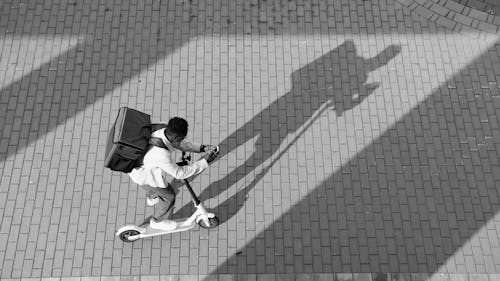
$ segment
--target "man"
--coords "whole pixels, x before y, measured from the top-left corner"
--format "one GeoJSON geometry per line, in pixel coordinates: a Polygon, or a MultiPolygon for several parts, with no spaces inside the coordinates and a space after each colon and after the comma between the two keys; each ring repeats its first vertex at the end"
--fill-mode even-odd
{"type": "Polygon", "coordinates": [[[129,174],[130,178],[146,190],[147,204],[152,207],[158,203],[160,216],[151,218],[150,225],[153,229],[170,230],[176,228],[176,222],[168,220],[169,215],[173,208],[176,194],[170,182],[174,179],[186,179],[198,174],[205,170],[212,161],[216,159],[217,155],[216,146],[210,145],[195,145],[185,139],[188,131],[188,125],[187,121],[179,117],[174,117],[168,121],[167,127],[153,132],[151,136],[162,140],[167,149],[156,146],[152,146],[145,155],[141,166],[133,169],[129,174]],[[177,165],[173,155],[176,150],[199,153],[206,152],[199,160],[189,165],[183,166],[177,165]]]}

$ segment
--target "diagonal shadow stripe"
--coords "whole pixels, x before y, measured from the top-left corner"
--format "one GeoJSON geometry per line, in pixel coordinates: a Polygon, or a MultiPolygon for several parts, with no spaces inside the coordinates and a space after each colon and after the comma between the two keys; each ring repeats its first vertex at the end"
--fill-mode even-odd
{"type": "MultiPolygon", "coordinates": [[[[0,23],[0,35],[18,36],[57,35],[68,34],[84,36],[86,41],[59,55],[15,82],[1,88],[0,116],[7,121],[0,124],[0,162],[18,152],[97,101],[119,88],[154,64],[170,55],[196,36],[205,36],[225,34],[283,34],[287,35],[332,33],[331,29],[326,28],[306,30],[309,21],[320,20],[316,16],[341,10],[341,2],[328,3],[321,1],[302,2],[292,1],[242,1],[236,4],[229,1],[213,1],[198,3],[180,1],[150,1],[102,2],[89,0],[72,2],[58,1],[32,1],[28,3],[19,3],[15,1],[3,1],[0,10],[6,15],[0,23]]],[[[317,22],[323,26],[337,26],[334,17],[326,17],[317,22]]],[[[386,28],[395,32],[406,32],[406,28],[390,23],[386,28]]],[[[136,89],[127,88],[119,94],[124,97],[123,104],[127,103],[126,96],[136,89]]],[[[362,26],[361,33],[376,34],[377,30],[362,26]]],[[[348,33],[356,28],[346,25],[341,29],[348,33]]],[[[371,7],[366,7],[367,15],[372,18],[371,7]]],[[[441,27],[432,32],[446,32],[441,27]]],[[[13,52],[5,55],[23,55],[13,52]]],[[[426,32],[422,29],[416,32],[426,32]]]]}
{"type": "MultiPolygon", "coordinates": [[[[232,273],[374,272],[429,273],[439,269],[450,272],[482,273],[500,272],[500,262],[498,242],[500,235],[498,229],[477,235],[479,230],[500,211],[500,137],[498,123],[500,119],[500,98],[494,69],[484,62],[499,62],[498,42],[441,86],[382,135],[318,186],[302,200],[281,216],[214,271],[213,274],[232,273]],[[482,237],[482,241],[469,241],[474,234],[482,237]],[[474,78],[479,72],[484,75],[479,81],[474,78]]],[[[218,206],[219,211],[227,210],[232,217],[243,207],[247,199],[245,190],[241,190],[218,206]]],[[[271,197],[268,202],[273,202],[272,210],[281,207],[280,198],[271,197]]]]}
{"type": "MultiPolygon", "coordinates": [[[[94,15],[88,6],[92,1],[78,4],[52,3],[50,12],[43,13],[42,17],[30,18],[30,14],[18,14],[16,21],[21,30],[15,29],[14,33],[8,31],[10,25],[4,26],[0,32],[12,36],[20,36],[27,35],[22,29],[23,25],[33,25],[32,33],[53,34],[61,34],[57,30],[63,25],[50,19],[67,16],[65,23],[72,27],[68,33],[84,33],[87,39],[59,55],[58,49],[48,50],[30,50],[36,53],[47,52],[53,54],[52,59],[15,81],[3,87],[0,92],[1,100],[0,109],[5,120],[0,126],[2,134],[0,156],[0,161],[17,152],[62,124],[67,120],[110,93],[119,88],[130,80],[180,46],[189,39],[173,40],[180,35],[180,31],[174,32],[175,24],[169,25],[175,18],[151,18],[144,15],[150,13],[160,14],[159,3],[144,7],[142,11],[120,7],[100,9],[94,15]],[[70,16],[76,14],[75,18],[70,16]]],[[[142,97],[146,93],[137,93],[139,89],[129,87],[120,91],[123,96],[132,95],[142,97]]],[[[30,3],[26,10],[37,9],[39,3],[30,3]]],[[[4,3],[2,10],[10,5],[17,9],[17,3],[4,3]]],[[[14,49],[10,54],[3,55],[18,56],[14,49]]]]}

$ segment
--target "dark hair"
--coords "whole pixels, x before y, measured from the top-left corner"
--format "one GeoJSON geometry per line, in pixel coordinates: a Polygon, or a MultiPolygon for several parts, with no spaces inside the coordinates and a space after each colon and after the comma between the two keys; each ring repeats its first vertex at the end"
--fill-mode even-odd
{"type": "Polygon", "coordinates": [[[187,135],[188,129],[188,124],[186,120],[182,118],[178,117],[175,117],[170,119],[167,125],[167,129],[170,133],[175,134],[175,135],[184,137],[187,135]]]}

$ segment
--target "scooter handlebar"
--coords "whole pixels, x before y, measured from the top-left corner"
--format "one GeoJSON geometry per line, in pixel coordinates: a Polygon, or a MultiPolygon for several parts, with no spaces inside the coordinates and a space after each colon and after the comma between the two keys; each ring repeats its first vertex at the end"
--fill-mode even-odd
{"type": "Polygon", "coordinates": [[[212,162],[218,157],[219,153],[219,148],[217,145],[216,148],[213,150],[209,152],[202,157],[203,158],[210,164],[212,162]]]}
{"type": "MultiPolygon", "coordinates": [[[[220,151],[219,146],[216,146],[215,149],[209,152],[204,154],[205,155],[201,157],[204,158],[208,161],[206,162],[210,163],[213,162],[218,156],[220,151]],[[209,155],[208,156],[208,157],[205,156],[209,155]]],[[[176,163],[180,166],[183,166],[188,165],[191,161],[191,153],[182,152],[182,154],[181,161],[176,163]]]]}

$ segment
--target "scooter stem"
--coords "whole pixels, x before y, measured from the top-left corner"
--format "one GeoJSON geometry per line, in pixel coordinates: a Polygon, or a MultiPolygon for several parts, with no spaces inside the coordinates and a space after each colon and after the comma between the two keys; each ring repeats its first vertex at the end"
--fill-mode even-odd
{"type": "MultiPolygon", "coordinates": [[[[184,181],[189,192],[196,206],[200,204],[200,202],[201,202],[192,189],[192,188],[187,179],[184,179],[184,181]]],[[[182,161],[177,163],[179,166],[183,166],[188,165],[191,158],[191,156],[185,152],[183,150],[182,155],[182,161]]]]}
{"type": "Polygon", "coordinates": [[[184,181],[189,192],[196,206],[198,206],[201,202],[194,192],[192,188],[187,179],[184,179],[184,181]]]}

